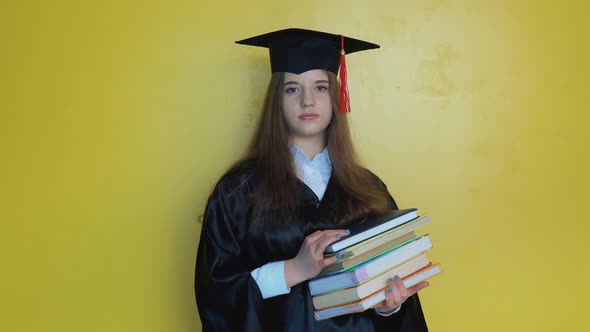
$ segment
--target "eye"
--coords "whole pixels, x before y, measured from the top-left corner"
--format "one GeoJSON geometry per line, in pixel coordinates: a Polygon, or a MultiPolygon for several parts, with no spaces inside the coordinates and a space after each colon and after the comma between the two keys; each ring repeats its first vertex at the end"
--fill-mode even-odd
{"type": "Polygon", "coordinates": [[[316,87],[316,91],[317,90],[321,92],[324,92],[329,90],[329,87],[326,85],[319,85],[316,87]]]}
{"type": "Polygon", "coordinates": [[[299,89],[295,87],[288,87],[283,91],[287,94],[291,94],[295,93],[299,91],[299,89]]]}

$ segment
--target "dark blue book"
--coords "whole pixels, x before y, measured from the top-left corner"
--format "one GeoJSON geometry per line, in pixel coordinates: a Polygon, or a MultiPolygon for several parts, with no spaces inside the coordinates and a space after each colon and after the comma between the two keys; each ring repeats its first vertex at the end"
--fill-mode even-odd
{"type": "Polygon", "coordinates": [[[335,242],[328,246],[325,253],[333,253],[351,246],[399,226],[411,221],[418,217],[416,208],[409,208],[411,209],[390,210],[383,214],[375,217],[370,217],[359,223],[349,227],[350,234],[335,242]]]}

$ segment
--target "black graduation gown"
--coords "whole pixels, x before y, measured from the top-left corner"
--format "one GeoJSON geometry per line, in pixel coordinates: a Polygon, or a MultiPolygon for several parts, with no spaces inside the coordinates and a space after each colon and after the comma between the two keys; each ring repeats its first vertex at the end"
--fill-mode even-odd
{"type": "MultiPolygon", "coordinates": [[[[390,331],[417,332],[428,331],[417,294],[406,300],[399,312],[388,317],[382,317],[373,310],[317,321],[313,314],[313,307],[307,281],[292,287],[290,293],[266,299],[262,298],[260,290],[249,272],[269,262],[291,259],[296,256],[305,237],[315,231],[334,227],[330,222],[332,207],[334,203],[333,187],[330,183],[321,202],[309,187],[300,181],[301,198],[298,223],[289,225],[259,225],[250,223],[252,209],[249,199],[257,186],[252,167],[246,164],[231,170],[220,180],[210,197],[206,208],[197,256],[195,286],[197,304],[204,331],[298,331],[390,331]]],[[[391,208],[397,208],[393,199],[389,196],[391,208]]],[[[376,183],[384,184],[376,177],[376,183]]]]}

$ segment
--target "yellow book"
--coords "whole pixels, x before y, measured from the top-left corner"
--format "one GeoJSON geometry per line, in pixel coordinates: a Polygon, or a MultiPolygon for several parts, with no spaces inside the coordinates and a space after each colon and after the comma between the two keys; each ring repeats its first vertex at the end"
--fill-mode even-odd
{"type": "Polygon", "coordinates": [[[336,255],[343,259],[347,259],[356,256],[360,255],[377,247],[383,245],[383,244],[410,232],[414,231],[420,227],[430,222],[430,217],[426,215],[417,218],[407,223],[388,231],[377,235],[357,244],[332,254],[324,255],[328,257],[336,255]]]}
{"type": "Polygon", "coordinates": [[[418,239],[414,232],[410,232],[383,244],[363,253],[339,260],[335,263],[325,267],[318,275],[319,277],[332,274],[343,271],[376,257],[390,250],[394,250],[395,248],[407,243],[412,240],[418,239]]]}

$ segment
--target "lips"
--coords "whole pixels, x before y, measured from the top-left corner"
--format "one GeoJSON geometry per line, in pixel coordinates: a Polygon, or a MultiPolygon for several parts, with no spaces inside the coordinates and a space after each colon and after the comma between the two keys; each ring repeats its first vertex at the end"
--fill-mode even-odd
{"type": "Polygon", "coordinates": [[[298,118],[302,120],[311,120],[315,119],[320,116],[319,115],[314,113],[305,113],[301,115],[298,118]]]}

